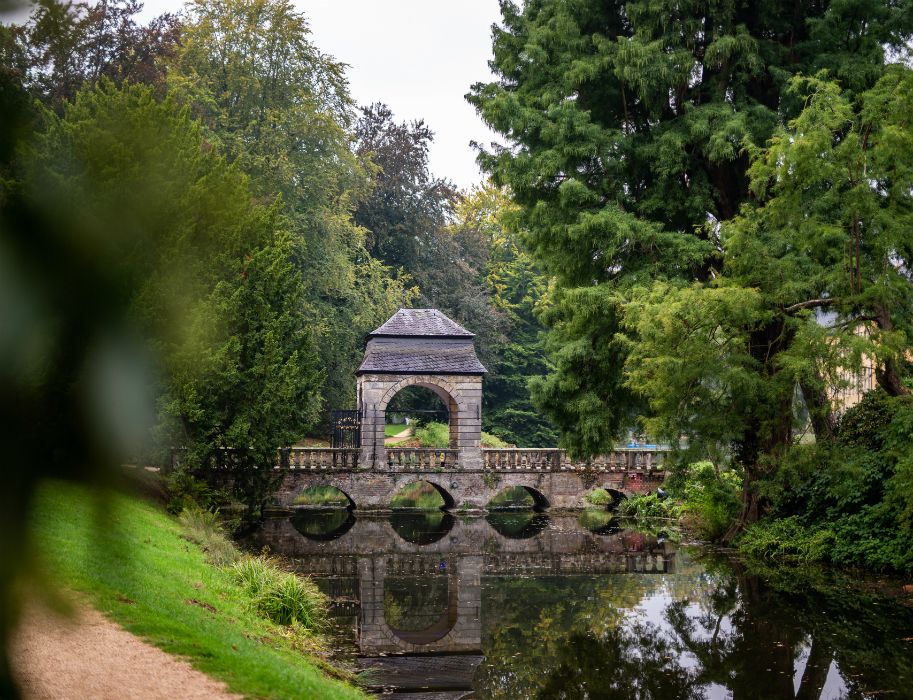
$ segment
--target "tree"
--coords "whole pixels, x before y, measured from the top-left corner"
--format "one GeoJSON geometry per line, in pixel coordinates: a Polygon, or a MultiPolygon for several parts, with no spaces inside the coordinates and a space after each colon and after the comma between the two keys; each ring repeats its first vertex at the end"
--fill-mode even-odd
{"type": "Polygon", "coordinates": [[[143,27],[134,20],[143,5],[136,0],[103,0],[97,3],[68,0],[38,0],[27,24],[1,28],[6,37],[1,50],[4,62],[19,67],[24,84],[35,97],[60,112],[66,101],[71,100],[85,84],[94,85],[104,77],[118,84],[126,82],[161,86],[164,79],[165,60],[176,51],[180,25],[175,15],[164,14],[143,27]]]}
{"type": "MultiPolygon", "coordinates": [[[[606,448],[641,413],[669,426],[668,411],[681,412],[656,381],[646,392],[634,357],[652,357],[660,341],[675,338],[691,344],[690,327],[704,318],[686,299],[693,285],[709,285],[727,263],[719,226],[737,214],[749,193],[749,156],[744,144],[764,144],[781,121],[798,112],[802,104],[784,90],[791,75],[827,68],[855,94],[873,85],[883,72],[884,47],[901,50],[912,29],[908,5],[876,3],[800,5],[780,2],[705,4],[661,2],[603,3],[541,0],[522,7],[502,2],[504,26],[494,28],[494,62],[499,81],[473,86],[469,98],[488,123],[510,141],[510,146],[480,152],[480,161],[498,185],[507,185],[520,206],[531,252],[558,284],[553,306],[546,317],[556,371],[536,387],[535,396],[562,429],[562,443],[576,453],[591,454],[606,448]],[[666,294],[681,292],[676,309],[662,303],[666,294]],[[643,335],[654,331],[655,339],[642,347],[643,335]]],[[[714,291],[720,303],[702,329],[707,335],[723,337],[723,347],[712,346],[709,354],[733,352],[743,360],[740,371],[728,378],[737,391],[720,395],[729,416],[704,437],[728,441],[747,473],[744,520],[756,518],[760,509],[753,485],[791,442],[793,379],[774,359],[794,342],[794,330],[783,316],[760,311],[746,331],[745,313],[763,307],[741,289],[729,297],[720,284],[714,291]]],[[[696,356],[667,352],[685,372],[676,376],[683,391],[690,386],[685,374],[702,372],[685,364],[696,356]]],[[[703,403],[714,400],[715,386],[705,383],[703,403]]],[[[708,357],[698,356],[702,368],[714,373],[708,357]]]]}
{"type": "Polygon", "coordinates": [[[456,228],[475,232],[479,248],[489,251],[482,270],[489,307],[501,325],[501,332],[487,351],[489,374],[486,378],[483,418],[484,429],[511,443],[523,446],[547,447],[556,445],[557,435],[554,426],[532,404],[529,385],[531,380],[546,374],[548,368],[542,336],[544,328],[536,316],[537,311],[546,308],[548,303],[548,281],[541,273],[520,242],[520,233],[515,229],[516,209],[505,191],[489,184],[470,191],[457,207],[456,228]]]}
{"type": "Polygon", "coordinates": [[[307,23],[288,0],[197,0],[188,7],[180,50],[169,74],[169,88],[200,117],[209,139],[250,176],[255,193],[266,201],[278,201],[298,240],[297,267],[306,287],[301,311],[320,351],[320,366],[326,381],[321,395],[328,407],[340,407],[355,399],[352,375],[360,360],[364,334],[388,317],[402,300],[404,289],[364,247],[364,231],[352,222],[353,207],[368,192],[364,168],[352,149],[352,106],[341,65],[324,55],[310,40],[307,23]]]}
{"type": "Polygon", "coordinates": [[[355,215],[356,222],[368,231],[368,251],[394,269],[402,268],[411,272],[418,271],[428,256],[424,249],[433,246],[433,240],[449,219],[457,194],[455,187],[447,180],[433,177],[429,172],[428,153],[433,134],[424,122],[398,123],[394,121],[392,112],[386,104],[376,103],[363,108],[361,117],[356,125],[357,153],[375,165],[371,195],[360,203],[355,215]]]}
{"type": "MultiPolygon", "coordinates": [[[[183,447],[182,466],[193,471],[227,466],[236,495],[255,516],[272,486],[277,447],[289,444],[316,422],[320,380],[314,344],[300,310],[305,286],[294,270],[298,246],[278,208],[259,205],[253,199],[248,178],[206,146],[199,126],[171,100],[156,102],[151,89],[134,86],[118,89],[106,81],[97,88],[82,90],[60,119],[46,112],[46,127],[36,145],[26,182],[62,221],[70,217],[91,233],[83,249],[75,250],[74,265],[82,254],[97,256],[109,267],[115,293],[127,302],[134,332],[156,357],[161,379],[145,379],[160,408],[159,438],[164,447],[183,447]]],[[[114,369],[118,364],[103,354],[109,351],[104,343],[95,352],[114,369]]],[[[126,391],[129,387],[103,386],[103,391],[126,391]]]]}

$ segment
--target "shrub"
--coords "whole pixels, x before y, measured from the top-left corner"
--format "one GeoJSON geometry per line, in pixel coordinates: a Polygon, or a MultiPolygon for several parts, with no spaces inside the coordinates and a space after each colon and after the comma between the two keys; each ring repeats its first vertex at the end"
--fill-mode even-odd
{"type": "Polygon", "coordinates": [[[449,425],[437,422],[430,422],[425,425],[418,427],[415,431],[415,436],[422,447],[431,448],[447,448],[449,445],[449,425]]]}
{"type": "Polygon", "coordinates": [[[660,499],[655,493],[646,495],[636,495],[621,501],[618,509],[620,514],[626,516],[647,519],[655,518],[676,519],[680,516],[679,507],[670,499],[660,499]]]}
{"type": "Polygon", "coordinates": [[[685,481],[684,491],[685,496],[681,511],[686,527],[708,540],[716,540],[722,537],[739,514],[741,506],[740,496],[742,487],[742,476],[733,470],[718,470],[711,462],[699,462],[690,465],[685,481]]]}
{"type": "Polygon", "coordinates": [[[586,502],[590,505],[608,507],[614,503],[614,498],[605,488],[597,488],[588,492],[584,497],[586,502]]]}
{"type": "Polygon", "coordinates": [[[315,631],[323,628],[327,618],[326,599],[324,595],[310,579],[282,571],[273,561],[266,557],[247,557],[235,563],[230,569],[233,578],[253,599],[258,613],[278,624],[289,626],[299,626],[305,630],[315,631]]]}
{"type": "Polygon", "coordinates": [[[229,501],[226,494],[222,491],[213,488],[206,482],[195,477],[187,471],[182,469],[177,469],[168,475],[166,482],[166,487],[168,498],[166,509],[170,514],[178,514],[187,509],[197,509],[210,510],[229,501]]]}
{"type": "Polygon", "coordinates": [[[817,529],[803,525],[797,517],[761,521],[751,526],[743,533],[738,542],[739,551],[748,557],[786,562],[799,562],[803,563],[828,560],[835,538],[834,532],[826,528],[817,529]]]}
{"type": "Polygon", "coordinates": [[[507,448],[512,446],[510,444],[497,436],[486,432],[481,432],[481,443],[482,447],[491,448],[507,448]]]}

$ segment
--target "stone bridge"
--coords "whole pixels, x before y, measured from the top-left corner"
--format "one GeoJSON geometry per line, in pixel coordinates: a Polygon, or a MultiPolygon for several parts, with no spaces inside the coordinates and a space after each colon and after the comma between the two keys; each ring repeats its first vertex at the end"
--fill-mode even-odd
{"type": "Polygon", "coordinates": [[[352,448],[292,448],[283,451],[279,468],[283,471],[282,481],[273,498],[273,507],[290,508],[305,488],[330,485],[345,494],[353,508],[364,510],[388,510],[393,496],[407,484],[417,481],[429,482],[440,493],[447,509],[483,510],[498,493],[513,487],[523,487],[533,498],[537,508],[575,509],[585,507],[586,493],[595,488],[605,488],[617,498],[653,491],[665,478],[664,451],[646,448],[617,450],[607,455],[587,461],[572,461],[562,449],[482,449],[475,467],[462,464],[460,450],[392,448],[384,449],[383,462],[371,461],[362,469],[360,449],[352,448]]]}

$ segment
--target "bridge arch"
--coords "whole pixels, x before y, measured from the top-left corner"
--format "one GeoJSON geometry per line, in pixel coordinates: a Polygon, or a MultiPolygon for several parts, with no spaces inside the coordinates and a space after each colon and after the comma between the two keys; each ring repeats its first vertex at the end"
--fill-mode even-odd
{"type": "MultiPolygon", "coordinates": [[[[426,484],[434,489],[434,490],[441,498],[443,502],[441,509],[445,510],[453,507],[456,502],[454,498],[448,490],[441,485],[427,478],[422,478],[426,475],[418,475],[419,477],[405,484],[393,494],[394,498],[401,493],[405,489],[413,485],[420,484],[426,484]]],[[[402,505],[398,508],[423,508],[419,505],[402,505]]]]}

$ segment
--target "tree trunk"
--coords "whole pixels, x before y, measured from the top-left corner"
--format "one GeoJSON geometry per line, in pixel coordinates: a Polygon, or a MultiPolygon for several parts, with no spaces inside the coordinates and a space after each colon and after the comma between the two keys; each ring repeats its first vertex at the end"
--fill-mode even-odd
{"type": "MultiPolygon", "coordinates": [[[[723,542],[730,543],[749,525],[757,521],[764,515],[767,505],[757,492],[757,482],[770,475],[792,441],[792,411],[793,389],[774,394],[766,404],[760,404],[752,407],[753,413],[738,450],[738,458],[745,471],[743,486],[741,514],[723,536],[723,542]]],[[[761,365],[763,374],[771,391],[776,390],[776,377],[778,370],[775,362],[777,354],[787,348],[792,338],[782,319],[778,318],[752,333],[749,340],[749,352],[761,365]]]]}
{"type": "Polygon", "coordinates": [[[839,420],[833,410],[833,406],[826,392],[821,386],[824,382],[818,381],[813,384],[803,380],[800,385],[806,405],[808,409],[816,441],[820,442],[829,439],[835,434],[839,420]]]}
{"type": "MultiPolygon", "coordinates": [[[[876,371],[876,378],[880,386],[891,396],[910,395],[910,391],[903,383],[900,377],[896,360],[892,357],[887,357],[876,371]]],[[[894,330],[894,324],[889,312],[883,305],[876,308],[875,321],[881,330],[889,332],[894,330]]]]}

